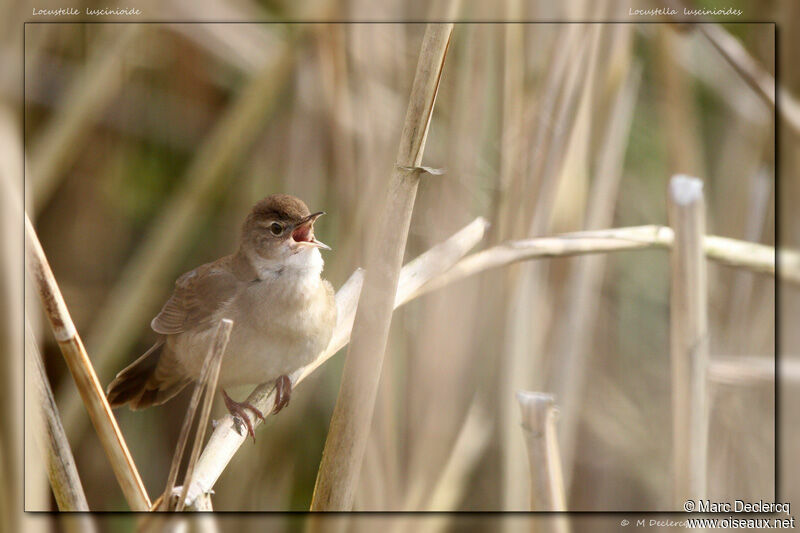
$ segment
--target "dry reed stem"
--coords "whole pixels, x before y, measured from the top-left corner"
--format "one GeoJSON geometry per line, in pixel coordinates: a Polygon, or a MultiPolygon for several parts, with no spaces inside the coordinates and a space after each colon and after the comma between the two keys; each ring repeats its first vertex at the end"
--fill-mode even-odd
{"type": "Polygon", "coordinates": [[[671,258],[670,319],[670,352],[672,367],[673,451],[673,502],[678,510],[687,499],[698,499],[707,497],[707,455],[709,412],[707,381],[709,354],[707,267],[703,249],[703,237],[705,233],[705,208],[701,180],[683,175],[676,175],[670,179],[668,194],[668,216],[675,235],[671,258]]]}
{"type": "Polygon", "coordinates": [[[352,335],[353,339],[346,357],[341,386],[322,457],[311,505],[311,510],[351,510],[372,420],[379,381],[408,231],[420,174],[404,167],[414,168],[420,166],[446,54],[454,24],[432,24],[427,27],[423,41],[395,165],[389,185],[385,213],[368,254],[363,293],[356,314],[352,335]]]}
{"type": "Polygon", "coordinates": [[[40,353],[29,324],[26,319],[25,338],[25,348],[26,362],[34,367],[31,372],[36,390],[36,402],[39,407],[40,415],[33,418],[43,418],[36,424],[35,431],[36,440],[45,457],[50,485],[59,511],[90,511],[75,464],[74,457],[62,425],[40,353]]]}
{"type": "Polygon", "coordinates": [[[720,25],[716,24],[699,24],[698,28],[702,33],[745,81],[749,84],[769,107],[776,110],[779,114],[795,132],[800,132],[800,102],[784,87],[777,87],[781,105],[776,107],[776,85],[775,78],[754,58],[750,54],[740,42],[720,25]]]}
{"type": "MultiPolygon", "coordinates": [[[[494,220],[495,227],[491,230],[498,235],[506,235],[513,230],[512,221],[518,212],[517,205],[523,197],[520,190],[514,188],[520,183],[523,168],[524,152],[522,148],[525,143],[524,130],[525,87],[524,83],[525,63],[523,25],[507,24],[502,29],[504,38],[503,61],[502,110],[502,126],[500,144],[500,165],[495,202],[498,216],[494,220]]],[[[511,20],[522,17],[522,2],[518,0],[506,0],[505,5],[506,16],[511,20]]]]}
{"type": "Polygon", "coordinates": [[[31,180],[35,212],[39,211],[47,202],[58,184],[57,178],[61,177],[81,152],[74,147],[81,144],[81,137],[87,133],[93,120],[104,112],[105,108],[123,84],[123,79],[120,73],[120,59],[148,26],[143,24],[126,24],[111,37],[112,42],[99,47],[79,76],[71,83],[60,103],[61,112],[52,117],[46,129],[37,140],[32,150],[33,154],[30,163],[29,176],[31,180]]]}
{"type": "MultiPolygon", "coordinates": [[[[431,494],[441,476],[464,423],[474,390],[463,385],[474,380],[476,351],[475,340],[481,336],[476,328],[462,335],[442,334],[461,325],[474,324],[479,295],[477,285],[462,291],[441,292],[415,305],[415,310],[398,320],[412,320],[420,324],[420,328],[403,350],[404,357],[387,357],[378,395],[379,401],[370,442],[376,442],[386,486],[391,487],[377,504],[364,501],[375,492],[365,488],[378,478],[368,468],[366,461],[356,503],[358,509],[394,509],[413,512],[431,504],[431,494]],[[454,390],[444,401],[430,402],[431,395],[444,390],[454,390]]],[[[429,184],[428,193],[418,199],[416,210],[425,214],[425,229],[415,235],[416,245],[425,250],[459,227],[462,220],[468,220],[477,197],[481,139],[485,128],[490,126],[495,109],[486,98],[488,85],[494,82],[486,73],[486,38],[497,33],[499,26],[459,26],[460,33],[450,53],[454,62],[448,65],[455,76],[450,85],[453,90],[447,121],[448,141],[443,157],[447,161],[448,177],[429,184]]]]}
{"type": "MultiPolygon", "coordinates": [[[[488,226],[484,219],[478,218],[446,241],[430,249],[406,265],[401,272],[395,303],[396,308],[416,297],[418,289],[431,279],[445,272],[482,239],[488,226]]],[[[217,480],[246,438],[238,432],[232,416],[226,414],[218,423],[199,460],[192,485],[187,495],[187,505],[191,505],[200,496],[210,492],[217,480]]],[[[337,322],[333,335],[328,347],[315,361],[293,373],[290,377],[294,388],[349,342],[364,276],[363,269],[353,273],[336,294],[337,322]]],[[[264,384],[256,388],[245,400],[260,410],[267,416],[271,416],[270,408],[274,403],[274,384],[264,384]]],[[[256,429],[262,421],[252,416],[250,421],[256,429]]]]}
{"type": "Polygon", "coordinates": [[[576,54],[569,63],[561,91],[557,114],[552,123],[548,148],[544,158],[534,170],[538,173],[530,178],[538,181],[538,190],[530,196],[534,203],[525,211],[531,215],[527,225],[527,236],[538,236],[546,233],[551,224],[565,165],[565,155],[570,147],[570,142],[581,114],[581,102],[589,96],[591,86],[594,82],[599,52],[599,41],[602,26],[595,26],[584,35],[579,35],[576,54]]]}
{"type": "MultiPolygon", "coordinates": [[[[592,351],[591,347],[607,256],[602,254],[577,259],[572,265],[567,283],[567,304],[561,329],[559,356],[555,361],[556,375],[554,391],[559,400],[562,415],[559,432],[566,484],[569,488],[573,469],[577,434],[586,381],[586,373],[591,363],[592,351]]],[[[588,230],[595,230],[612,225],[626,150],[641,77],[641,67],[637,63],[625,77],[620,80],[610,115],[591,188],[584,227],[588,230]]],[[[625,26],[617,31],[632,31],[625,26]]]]}
{"type": "MultiPolygon", "coordinates": [[[[669,249],[673,247],[674,234],[671,228],[665,226],[647,225],[603,230],[575,232],[557,236],[511,241],[467,256],[446,273],[422,287],[414,297],[427,293],[484,271],[531,259],[548,258],[607,252],[660,249],[669,249]]],[[[731,266],[746,269],[756,273],[775,276],[775,249],[769,246],[722,237],[707,235],[703,241],[703,248],[708,259],[731,266]]],[[[793,250],[781,250],[779,279],[800,286],[800,252],[793,250]]]]}
{"type": "MultiPolygon", "coordinates": [[[[480,460],[490,441],[492,430],[489,415],[477,400],[473,400],[445,464],[431,489],[424,483],[413,484],[406,493],[405,502],[400,510],[408,512],[431,512],[454,511],[467,487],[469,476],[480,460]]],[[[399,531],[404,529],[403,525],[410,526],[411,524],[401,522],[391,530],[399,531]]]]}
{"type": "Polygon", "coordinates": [[[207,359],[208,363],[207,372],[203,377],[205,382],[205,398],[190,458],[186,472],[182,491],[175,510],[179,512],[183,510],[188,489],[190,485],[199,456],[204,434],[208,425],[212,403],[217,386],[222,361],[234,322],[228,319],[222,319],[217,328],[213,343],[210,347],[207,359]]]}
{"type": "MultiPolygon", "coordinates": [[[[555,424],[558,412],[552,395],[538,392],[518,391],[517,396],[521,413],[522,427],[528,451],[531,483],[530,498],[530,511],[566,511],[566,507],[560,455],[555,424]]],[[[547,522],[547,529],[554,532],[564,533],[568,531],[568,524],[564,516],[547,522]]]]}
{"type": "MultiPolygon", "coordinates": [[[[501,391],[528,387],[532,385],[528,380],[543,375],[540,345],[544,342],[551,306],[547,304],[550,294],[544,280],[549,264],[527,264],[518,270],[518,275],[502,276],[503,316],[498,324],[504,333],[494,388],[500,400],[497,405],[501,463],[501,510],[521,510],[528,507],[523,496],[528,477],[516,467],[517,459],[525,454],[523,443],[517,438],[516,407],[513,396],[503,395],[501,391]]],[[[526,180],[537,188],[527,199],[522,215],[525,235],[536,236],[547,234],[555,218],[556,204],[564,204],[566,187],[577,182],[570,178],[580,176],[576,169],[570,169],[568,162],[581,158],[580,152],[587,130],[586,123],[590,118],[588,103],[596,75],[601,27],[593,26],[585,33],[574,33],[572,27],[562,30],[565,42],[570,43],[574,37],[577,50],[572,54],[567,54],[568,59],[562,79],[554,76],[553,81],[559,85],[558,101],[552,123],[543,123],[547,115],[541,117],[540,127],[546,124],[550,133],[545,144],[535,147],[538,151],[526,180]]],[[[510,522],[504,531],[515,531],[510,522]]],[[[554,62],[554,70],[561,64],[554,62]]]]}
{"type": "Polygon", "coordinates": [[[72,321],[65,303],[30,220],[26,214],[25,218],[26,250],[28,270],[34,281],[46,315],[67,364],[119,484],[131,509],[135,511],[147,511],[150,507],[150,501],[132,458],[86,351],[72,321]]]}
{"type": "MultiPolygon", "coordinates": [[[[168,283],[168,279],[178,267],[185,247],[190,241],[187,236],[202,218],[205,207],[217,192],[227,175],[225,171],[242,156],[263,125],[263,118],[271,110],[290,71],[292,55],[287,47],[268,65],[255,75],[241,91],[203,143],[182,180],[183,185],[160,211],[160,215],[153,223],[146,237],[127,265],[99,311],[87,337],[87,344],[96,356],[100,375],[111,374],[145,324],[149,322],[150,314],[158,304],[159,293],[152,287],[168,283]]],[[[76,435],[82,431],[78,405],[73,396],[66,396],[62,404],[64,424],[76,435]]]]}
{"type": "Polygon", "coordinates": [[[152,506],[156,509],[162,507],[168,509],[172,508],[171,498],[188,439],[189,433],[203,393],[206,388],[206,383],[210,377],[210,371],[215,353],[214,349],[218,335],[225,333],[220,330],[224,322],[231,322],[227,318],[220,323],[214,340],[204,361],[201,369],[200,378],[195,384],[173,457],[165,489],[159,501],[152,506]]]}
{"type": "Polygon", "coordinates": [[[654,44],[654,57],[660,90],[658,101],[661,120],[663,127],[669,172],[684,172],[696,175],[706,175],[701,149],[703,145],[699,136],[700,129],[699,124],[700,116],[697,109],[692,76],[687,70],[680,67],[674,54],[682,36],[676,33],[675,29],[669,25],[658,26],[654,44]]]}
{"type": "Polygon", "coordinates": [[[791,384],[800,383],[800,361],[783,358],[778,362],[772,357],[754,356],[745,356],[743,357],[715,357],[711,359],[709,366],[709,379],[715,383],[738,384],[748,384],[760,382],[774,382],[776,375],[775,371],[777,365],[779,378],[791,384]]]}
{"type": "Polygon", "coordinates": [[[700,24],[695,27],[702,34],[733,68],[757,93],[769,107],[775,108],[775,78],[765,69],[760,65],[738,41],[721,26],[716,24],[700,24]]]}
{"type": "Polygon", "coordinates": [[[24,266],[19,260],[19,251],[25,245],[22,227],[23,212],[22,175],[24,151],[19,124],[19,116],[6,106],[0,106],[0,296],[0,349],[4,355],[4,364],[0,366],[0,388],[3,392],[5,401],[0,403],[0,483],[0,533],[14,533],[21,531],[36,533],[43,529],[38,518],[24,512],[26,508],[25,493],[21,488],[36,485],[38,493],[45,497],[50,497],[38,485],[44,485],[43,480],[26,481],[25,476],[33,471],[26,463],[30,463],[31,454],[25,457],[24,448],[24,410],[20,408],[19,399],[25,397],[25,381],[20,379],[24,372],[24,358],[20,356],[24,351],[24,315],[21,311],[24,305],[24,297],[20,288],[24,286],[24,266]]]}
{"type": "Polygon", "coordinates": [[[551,152],[550,145],[560,139],[566,118],[565,113],[568,108],[558,105],[565,92],[564,86],[568,76],[572,77],[577,65],[574,57],[582,58],[586,48],[580,40],[580,28],[576,25],[567,25],[560,33],[554,45],[554,54],[549,67],[544,76],[545,82],[537,113],[536,129],[532,144],[534,151],[528,158],[527,176],[523,184],[523,207],[518,215],[518,224],[522,221],[527,224],[529,216],[539,193],[537,191],[541,183],[547,156],[551,152]]]}

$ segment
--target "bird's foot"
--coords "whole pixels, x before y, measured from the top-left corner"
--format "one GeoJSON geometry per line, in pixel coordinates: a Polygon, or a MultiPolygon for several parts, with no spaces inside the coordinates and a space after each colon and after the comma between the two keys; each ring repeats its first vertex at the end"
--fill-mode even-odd
{"type": "Polygon", "coordinates": [[[282,375],[276,379],[275,386],[275,402],[272,414],[276,414],[288,404],[291,396],[292,384],[290,378],[286,375],[282,375]]]}
{"type": "Polygon", "coordinates": [[[222,391],[223,399],[228,410],[234,417],[240,419],[246,426],[249,434],[253,439],[254,444],[255,441],[254,429],[249,417],[246,412],[248,408],[255,416],[263,421],[265,420],[263,413],[249,402],[237,402],[230,398],[228,394],[223,389],[222,391]]]}

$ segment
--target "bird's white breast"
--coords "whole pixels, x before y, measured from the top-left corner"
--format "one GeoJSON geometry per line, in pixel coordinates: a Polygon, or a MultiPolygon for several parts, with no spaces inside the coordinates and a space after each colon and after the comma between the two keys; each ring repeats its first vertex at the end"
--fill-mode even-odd
{"type": "MultiPolygon", "coordinates": [[[[322,259],[317,249],[310,249],[303,253],[302,268],[296,263],[288,262],[280,269],[265,270],[263,279],[250,283],[216,313],[214,323],[223,318],[231,318],[235,324],[224,356],[219,383],[221,387],[268,382],[282,375],[290,373],[310,362],[326,348],[332,334],[332,325],[330,317],[332,303],[327,283],[321,279],[322,259]]],[[[177,342],[176,351],[189,372],[197,378],[214,333],[213,326],[191,341],[177,342]],[[203,355],[197,358],[198,349],[203,355]]]]}

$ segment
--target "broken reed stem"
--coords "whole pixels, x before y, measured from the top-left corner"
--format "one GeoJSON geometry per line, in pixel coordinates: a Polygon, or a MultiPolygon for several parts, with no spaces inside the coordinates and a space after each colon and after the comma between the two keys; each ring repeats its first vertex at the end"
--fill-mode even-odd
{"type": "Polygon", "coordinates": [[[389,184],[385,213],[368,254],[363,293],[356,314],[352,335],[353,340],[347,353],[340,390],[322,457],[310,509],[317,511],[350,511],[352,507],[372,419],[400,272],[419,180],[419,172],[406,169],[420,166],[442,71],[454,24],[429,24],[425,32],[395,165],[389,184]]]}
{"type": "Polygon", "coordinates": [[[212,403],[217,385],[222,361],[234,322],[228,319],[222,319],[219,324],[211,347],[204,366],[208,365],[203,376],[205,380],[205,398],[190,458],[184,480],[183,488],[175,510],[179,512],[183,510],[188,489],[190,485],[199,456],[204,434],[208,425],[212,403]]]}
{"type": "Polygon", "coordinates": [[[707,269],[703,248],[703,238],[705,231],[705,209],[701,180],[684,175],[676,175],[670,180],[668,194],[668,216],[675,235],[671,256],[670,319],[670,352],[672,367],[673,449],[674,470],[673,501],[678,510],[687,499],[706,498],[706,481],[708,430],[708,414],[707,381],[709,360],[707,276],[707,269]]]}
{"type": "MultiPolygon", "coordinates": [[[[558,414],[553,395],[538,392],[518,391],[517,398],[521,413],[521,423],[528,451],[531,482],[530,511],[566,511],[564,487],[560,454],[555,423],[558,414]]],[[[554,517],[546,523],[548,530],[556,532],[565,532],[569,529],[564,517],[554,517]]]]}
{"type": "MultiPolygon", "coordinates": [[[[664,226],[648,225],[603,230],[574,232],[552,237],[546,237],[507,242],[467,256],[445,274],[422,287],[414,297],[427,293],[489,269],[500,267],[524,260],[570,256],[595,253],[672,248],[674,239],[673,229],[664,226]]],[[[759,274],[775,275],[775,247],[728,238],[708,235],[703,238],[703,248],[707,258],[729,266],[743,268],[759,274]]],[[[781,280],[800,286],[800,252],[793,250],[781,250],[779,275],[781,280]]]]}
{"type": "MultiPolygon", "coordinates": [[[[394,306],[398,307],[415,298],[420,287],[448,270],[483,238],[488,228],[486,220],[479,217],[445,241],[431,248],[404,266],[400,275],[394,306]]],[[[200,458],[186,500],[186,505],[193,505],[198,498],[210,492],[217,480],[246,438],[238,432],[231,415],[227,414],[219,421],[200,458]]],[[[333,335],[328,347],[315,361],[293,373],[290,377],[294,388],[349,342],[364,276],[363,269],[353,273],[336,294],[337,322],[333,335]]],[[[271,407],[274,403],[274,384],[262,384],[250,394],[246,401],[253,405],[267,416],[271,415],[271,407]]],[[[250,421],[256,429],[261,420],[251,416],[250,421]]]]}
{"type": "MultiPolygon", "coordinates": [[[[223,319],[218,326],[215,336],[215,341],[210,347],[201,369],[200,379],[195,384],[187,412],[185,416],[170,469],[167,484],[160,500],[161,505],[154,504],[154,506],[168,509],[172,508],[171,500],[180,465],[182,461],[190,430],[200,403],[205,384],[209,379],[212,362],[216,353],[215,349],[216,341],[219,335],[226,335],[222,328],[228,328],[227,336],[229,336],[231,327],[227,326],[226,323],[233,323],[228,319],[223,319]]],[[[210,392],[213,396],[214,389],[210,392]]]]}
{"type": "Polygon", "coordinates": [[[150,501],[135,465],[99,382],[87,353],[73,323],[30,219],[25,214],[26,252],[28,270],[36,285],[44,310],[68,367],[77,387],[119,484],[131,509],[135,511],[146,511],[150,509],[150,501]]]}
{"type": "Polygon", "coordinates": [[[45,457],[48,477],[59,511],[90,511],[76,467],[72,452],[59,416],[58,411],[39,350],[29,324],[26,319],[25,358],[34,368],[31,374],[35,383],[38,406],[32,407],[40,409],[44,424],[36,424],[35,431],[36,439],[45,457]]]}

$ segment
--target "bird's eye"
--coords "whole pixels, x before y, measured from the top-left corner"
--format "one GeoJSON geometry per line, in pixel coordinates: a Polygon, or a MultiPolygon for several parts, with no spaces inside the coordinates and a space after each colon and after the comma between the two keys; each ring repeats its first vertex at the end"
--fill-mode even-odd
{"type": "Polygon", "coordinates": [[[275,236],[279,236],[283,233],[283,228],[279,223],[275,222],[269,226],[269,228],[271,233],[275,236]]]}

